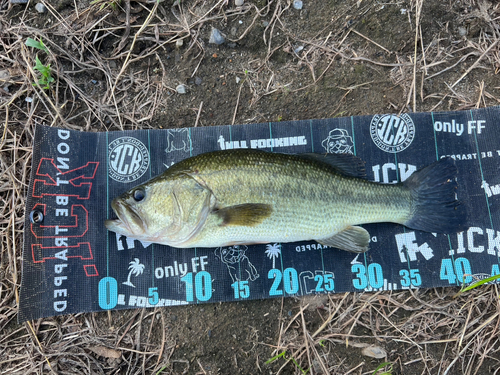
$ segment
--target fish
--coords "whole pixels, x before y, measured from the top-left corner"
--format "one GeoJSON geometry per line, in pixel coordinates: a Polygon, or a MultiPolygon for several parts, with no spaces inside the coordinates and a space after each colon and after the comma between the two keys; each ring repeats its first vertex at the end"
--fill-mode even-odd
{"type": "Polygon", "coordinates": [[[361,159],[351,154],[283,154],[251,149],[236,149],[209,152],[188,158],[174,164],[161,174],[115,198],[110,205],[118,218],[104,221],[108,230],[138,240],[181,248],[207,247],[212,248],[234,245],[315,241],[323,245],[361,254],[369,249],[370,233],[361,224],[387,222],[401,224],[411,229],[436,233],[455,233],[467,229],[465,207],[457,198],[457,170],[453,158],[443,158],[413,173],[403,183],[387,184],[370,181],[366,178],[364,163],[361,159]]]}

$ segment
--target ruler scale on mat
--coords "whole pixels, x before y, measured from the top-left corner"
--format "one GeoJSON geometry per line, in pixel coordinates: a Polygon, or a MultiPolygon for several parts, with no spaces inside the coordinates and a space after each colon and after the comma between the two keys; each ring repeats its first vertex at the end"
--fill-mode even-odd
{"type": "Polygon", "coordinates": [[[500,130],[500,107],[470,111],[370,116],[212,127],[96,133],[82,132],[39,126],[35,135],[32,171],[27,200],[19,320],[24,321],[48,316],[93,311],[253,299],[332,292],[388,290],[457,285],[499,274],[500,231],[500,130]],[[144,243],[106,231],[104,221],[113,216],[110,204],[114,197],[162,172],[174,163],[195,155],[216,149],[254,148],[283,153],[352,153],[365,161],[368,179],[388,183],[404,180],[416,170],[446,155],[455,158],[458,171],[458,197],[467,207],[470,228],[464,232],[450,235],[426,233],[389,223],[364,225],[371,235],[370,251],[361,255],[323,246],[313,241],[210,248],[178,249],[161,245],[144,243]]]}

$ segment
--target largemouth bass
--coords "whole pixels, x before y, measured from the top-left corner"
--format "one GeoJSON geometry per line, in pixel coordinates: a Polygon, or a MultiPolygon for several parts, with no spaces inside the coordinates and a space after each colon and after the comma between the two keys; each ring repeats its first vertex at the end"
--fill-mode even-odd
{"type": "Polygon", "coordinates": [[[184,160],[172,166],[162,174],[114,199],[111,205],[118,218],[104,222],[110,231],[133,238],[180,248],[230,246],[228,245],[314,240],[322,244],[358,253],[367,251],[370,238],[368,231],[358,225],[367,223],[390,222],[402,224],[410,228],[429,232],[450,233],[464,230],[466,219],[464,206],[456,199],[456,166],[451,158],[442,159],[412,174],[406,181],[396,184],[381,184],[364,179],[364,163],[357,157],[347,154],[309,154],[297,155],[273,153],[249,149],[217,151],[198,155],[184,160]]]}

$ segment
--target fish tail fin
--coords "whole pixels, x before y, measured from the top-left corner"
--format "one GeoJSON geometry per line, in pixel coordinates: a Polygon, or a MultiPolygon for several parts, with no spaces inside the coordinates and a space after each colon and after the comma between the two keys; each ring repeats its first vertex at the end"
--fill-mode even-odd
{"type": "Polygon", "coordinates": [[[403,182],[403,185],[410,190],[412,196],[411,211],[411,218],[402,224],[413,229],[437,233],[453,233],[462,231],[468,228],[466,211],[465,206],[460,203],[456,198],[457,181],[456,181],[457,169],[453,158],[444,158],[424,168],[413,173],[407,180],[403,182]]]}

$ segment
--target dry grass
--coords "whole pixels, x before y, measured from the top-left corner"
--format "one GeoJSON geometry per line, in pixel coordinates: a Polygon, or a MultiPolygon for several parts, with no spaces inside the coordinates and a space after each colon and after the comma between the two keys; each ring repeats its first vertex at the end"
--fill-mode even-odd
{"type": "MultiPolygon", "coordinates": [[[[406,12],[414,42],[410,51],[395,51],[361,30],[363,15],[380,10],[381,5],[374,1],[351,1],[314,35],[297,33],[287,18],[291,10],[291,1],[246,2],[242,7],[227,6],[227,1],[210,2],[197,0],[173,4],[123,1],[118,11],[100,10],[100,4],[78,3],[76,12],[61,14],[50,1],[45,1],[52,22],[35,27],[32,19],[37,14],[0,0],[0,134],[0,227],[1,235],[0,272],[0,374],[84,374],[95,373],[104,374],[185,373],[211,373],[201,363],[175,357],[176,343],[169,335],[162,310],[141,310],[104,314],[83,314],[40,320],[22,325],[16,324],[23,240],[24,209],[29,179],[34,129],[37,123],[87,131],[147,128],[157,126],[157,113],[167,105],[181,79],[165,67],[162,52],[182,42],[184,47],[181,57],[191,56],[192,64],[185,76],[194,77],[209,57],[202,34],[209,25],[223,25],[230,19],[245,18],[248,25],[227,39],[233,42],[244,41],[258,25],[262,25],[263,48],[239,67],[237,72],[244,76],[232,108],[224,108],[234,123],[258,120],[265,98],[279,93],[286,96],[330,89],[332,70],[361,65],[374,72],[388,68],[387,83],[405,94],[397,101],[388,100],[386,111],[455,110],[499,104],[497,75],[500,70],[500,4],[471,0],[463,2],[467,12],[459,16],[477,36],[466,40],[452,37],[452,24],[443,24],[440,33],[423,40],[422,17],[427,1],[413,0],[406,12]],[[36,53],[50,67],[55,80],[48,91],[34,85],[40,74],[34,70],[36,53]],[[36,51],[24,45],[28,37],[43,41],[49,52],[36,51]],[[256,114],[245,118],[243,104],[245,92],[249,95],[248,105],[256,114]],[[470,78],[477,71],[484,72],[484,80],[470,78]],[[290,57],[284,64],[275,58],[279,54],[290,57]],[[352,12],[361,17],[353,20],[352,12]]],[[[299,366],[313,374],[370,374],[384,359],[373,361],[359,355],[360,347],[373,343],[386,349],[388,359],[402,373],[411,373],[402,369],[412,365],[422,374],[500,374],[500,304],[498,286],[487,286],[453,299],[454,289],[333,295],[318,308],[299,307],[292,320],[281,314],[275,348],[263,347],[269,358],[255,357],[256,373],[267,359],[284,351],[297,362],[280,362],[276,370],[283,373],[301,373],[299,366]],[[316,327],[306,322],[312,313],[321,321],[316,327]],[[347,345],[357,359],[349,358],[339,348],[347,345]]],[[[381,83],[366,79],[335,86],[340,92],[338,104],[325,115],[336,116],[354,94],[381,83]]],[[[196,120],[193,125],[203,125],[209,103],[192,104],[196,120]]]]}
{"type": "Polygon", "coordinates": [[[343,295],[330,295],[327,301],[320,297],[305,298],[298,313],[288,322],[282,325],[275,353],[286,352],[287,362],[283,361],[282,369],[292,367],[310,368],[312,373],[344,374],[353,369],[334,356],[339,347],[350,347],[353,356],[360,355],[362,348],[375,346],[384,349],[387,357],[373,361],[367,356],[354,373],[371,374],[380,362],[390,361],[397,368],[404,368],[409,364],[418,363],[424,374],[485,374],[485,367],[498,373],[500,368],[500,305],[498,285],[493,285],[453,299],[453,289],[422,290],[392,293],[380,292],[373,294],[347,293],[343,295]],[[303,322],[305,309],[321,315],[321,324],[311,329],[306,329],[303,322]],[[481,367],[487,361],[488,365],[481,367]]]}

